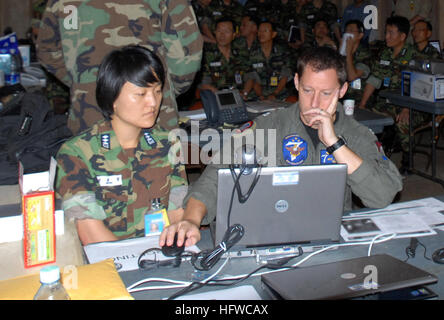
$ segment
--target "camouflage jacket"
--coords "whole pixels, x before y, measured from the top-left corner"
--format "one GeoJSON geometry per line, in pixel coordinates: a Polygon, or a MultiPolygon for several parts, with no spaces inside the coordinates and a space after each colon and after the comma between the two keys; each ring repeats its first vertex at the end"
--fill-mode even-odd
{"type": "Polygon", "coordinates": [[[250,48],[248,48],[248,46],[246,38],[242,36],[235,38],[232,43],[233,48],[243,51],[248,51],[248,55],[249,57],[250,53],[254,51],[259,45],[257,38],[254,40],[250,48]]]}
{"type": "Polygon", "coordinates": [[[135,237],[144,235],[144,215],[151,206],[151,199],[160,198],[163,205],[168,209],[170,192],[175,188],[187,185],[185,170],[183,165],[170,163],[168,155],[172,145],[168,140],[168,132],[156,125],[152,128],[144,131],[136,148],[131,150],[123,150],[109,122],[104,120],[97,123],[87,130],[63,144],[57,155],[58,167],[56,188],[58,197],[63,198],[62,206],[67,217],[78,219],[88,218],[102,220],[107,227],[119,238],[135,237]]]}
{"type": "Polygon", "coordinates": [[[203,68],[203,75],[202,84],[211,84],[219,90],[227,88],[234,87],[241,89],[243,88],[246,74],[250,73],[251,69],[248,58],[249,58],[248,53],[245,49],[237,49],[232,44],[231,51],[231,55],[229,61],[226,60],[225,56],[221,53],[216,44],[212,44],[206,43],[204,51],[203,68]]]}
{"type": "Polygon", "coordinates": [[[288,41],[288,37],[291,26],[295,26],[299,28],[300,27],[301,17],[296,11],[296,6],[292,1],[288,1],[287,4],[282,4],[281,2],[275,3],[273,11],[275,16],[274,21],[276,24],[276,30],[278,33],[278,37],[282,40],[286,42],[288,41]]]}
{"type": "Polygon", "coordinates": [[[163,100],[158,122],[167,129],[177,126],[177,108],[175,96],[188,90],[192,83],[196,72],[200,69],[203,42],[194,13],[188,0],[117,0],[110,1],[96,0],[77,1],[64,0],[50,0],[43,16],[37,44],[38,58],[45,68],[71,88],[71,97],[72,105],[68,125],[75,135],[103,118],[96,102],[95,93],[97,71],[102,60],[110,51],[128,45],[143,45],[154,51],[163,60],[167,75],[163,93],[163,100]],[[65,8],[69,8],[68,13],[63,12],[65,8]]]}
{"type": "Polygon", "coordinates": [[[223,17],[231,19],[235,23],[234,30],[238,31],[241,24],[242,17],[243,13],[243,6],[236,0],[231,0],[231,5],[225,5],[223,0],[212,0],[211,4],[208,6],[207,15],[207,21],[209,25],[210,31],[215,32],[217,20],[223,17]]]}
{"type": "Polygon", "coordinates": [[[313,39],[313,35],[312,30],[316,21],[321,17],[326,20],[328,24],[331,32],[338,25],[338,13],[336,5],[329,1],[324,1],[322,7],[318,9],[313,4],[313,2],[309,2],[303,6],[300,14],[301,16],[301,28],[305,28],[305,36],[306,40],[310,41],[313,39]]]}
{"type": "Polygon", "coordinates": [[[429,44],[421,51],[420,52],[416,45],[415,43],[415,48],[418,53],[417,56],[418,59],[425,59],[423,60],[430,59],[438,59],[440,58],[440,54],[438,50],[436,48],[429,44]]]}
{"type": "Polygon", "coordinates": [[[209,16],[208,15],[207,11],[208,9],[208,7],[204,7],[199,4],[197,0],[192,0],[194,1],[191,1],[196,18],[199,25],[200,26],[205,17],[209,16]]]}
{"type": "Polygon", "coordinates": [[[244,14],[251,15],[256,17],[261,21],[267,20],[269,21],[276,22],[276,17],[277,17],[274,6],[273,2],[278,1],[276,0],[265,0],[264,2],[260,2],[260,0],[249,0],[245,3],[244,8],[244,14]]]}
{"type": "MultiPolygon", "coordinates": [[[[260,44],[251,55],[250,58],[251,63],[255,76],[256,81],[261,84],[264,96],[267,96],[273,93],[277,86],[281,78],[285,77],[289,80],[292,76],[288,54],[289,54],[289,49],[285,46],[278,43],[274,42],[270,57],[267,59],[263,53],[260,44]]],[[[289,95],[285,88],[279,93],[278,99],[284,99],[289,95]]]]}
{"type": "MultiPolygon", "coordinates": [[[[306,40],[302,46],[302,49],[310,48],[327,47],[328,47],[336,51],[338,49],[336,45],[336,42],[334,45],[329,43],[324,43],[326,44],[321,45],[317,42],[316,38],[312,38],[314,39],[308,41],[306,40]]],[[[334,40],[333,41],[334,43],[334,40]]]]}
{"type": "Polygon", "coordinates": [[[369,77],[371,70],[369,66],[371,62],[372,54],[369,48],[360,44],[357,49],[353,56],[353,59],[355,68],[364,71],[361,77],[350,82],[348,90],[346,94],[345,99],[352,99],[356,101],[356,103],[361,100],[366,79],[369,77]]]}
{"type": "Polygon", "coordinates": [[[36,0],[32,2],[33,17],[39,19],[40,19],[44,11],[47,4],[48,0],[36,0]]]}
{"type": "Polygon", "coordinates": [[[377,89],[384,88],[384,89],[397,90],[401,88],[402,76],[402,71],[408,67],[409,61],[415,58],[417,54],[417,52],[412,44],[406,43],[398,55],[399,56],[393,58],[393,49],[385,46],[378,59],[371,69],[371,73],[367,81],[377,89]]]}

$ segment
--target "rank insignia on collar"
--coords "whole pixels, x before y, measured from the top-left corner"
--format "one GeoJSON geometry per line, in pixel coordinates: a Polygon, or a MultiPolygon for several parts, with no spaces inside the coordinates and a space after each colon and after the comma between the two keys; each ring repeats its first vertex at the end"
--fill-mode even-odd
{"type": "Polygon", "coordinates": [[[108,150],[110,150],[110,134],[102,134],[101,137],[101,144],[102,148],[104,148],[108,150]]]}
{"type": "Polygon", "coordinates": [[[149,146],[154,147],[158,144],[157,143],[148,131],[144,131],[143,133],[145,140],[149,146]]]}

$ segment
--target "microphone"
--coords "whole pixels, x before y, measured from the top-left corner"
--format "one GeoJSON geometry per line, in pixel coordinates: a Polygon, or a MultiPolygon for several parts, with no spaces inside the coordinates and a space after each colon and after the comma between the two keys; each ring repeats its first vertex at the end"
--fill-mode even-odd
{"type": "Polygon", "coordinates": [[[258,167],[263,164],[263,160],[262,153],[257,149],[255,145],[249,144],[244,144],[237,149],[234,154],[234,159],[235,163],[240,170],[243,171],[243,175],[248,175],[252,173],[253,169],[258,167]]]}

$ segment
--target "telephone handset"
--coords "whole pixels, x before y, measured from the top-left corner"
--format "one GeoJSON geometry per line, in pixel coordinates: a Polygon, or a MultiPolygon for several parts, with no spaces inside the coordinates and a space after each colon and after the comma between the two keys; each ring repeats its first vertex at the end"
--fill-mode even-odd
{"type": "Polygon", "coordinates": [[[224,123],[237,124],[246,122],[250,120],[247,111],[245,104],[240,95],[238,90],[222,90],[214,93],[209,90],[204,90],[200,93],[205,112],[207,117],[207,121],[210,126],[219,125],[224,123]]]}

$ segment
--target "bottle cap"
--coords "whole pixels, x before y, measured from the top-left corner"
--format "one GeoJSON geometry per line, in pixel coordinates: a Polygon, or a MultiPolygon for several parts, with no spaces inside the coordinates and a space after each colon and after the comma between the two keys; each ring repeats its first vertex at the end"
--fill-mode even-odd
{"type": "Polygon", "coordinates": [[[47,284],[55,282],[59,280],[60,278],[60,270],[58,266],[47,266],[49,267],[45,267],[40,270],[40,282],[44,284],[47,284]]]}

